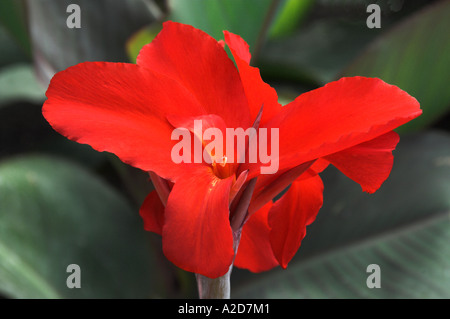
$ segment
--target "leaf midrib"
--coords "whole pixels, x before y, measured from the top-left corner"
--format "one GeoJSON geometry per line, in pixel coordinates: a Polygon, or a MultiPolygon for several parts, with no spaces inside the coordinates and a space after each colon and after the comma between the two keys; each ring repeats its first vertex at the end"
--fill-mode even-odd
{"type": "MultiPolygon", "coordinates": [[[[26,292],[20,292],[23,298],[48,298],[52,299],[61,298],[60,294],[50,285],[45,278],[35,271],[33,267],[26,262],[19,256],[9,249],[0,241],[0,258],[4,261],[0,264],[4,270],[8,268],[3,265],[9,265],[16,273],[20,273],[25,277],[24,281],[28,283],[33,287],[35,287],[34,291],[38,291],[42,294],[37,296],[27,295],[28,291],[26,292]]],[[[5,290],[4,288],[0,287],[0,290],[5,290]]],[[[6,293],[10,293],[10,291],[5,291],[6,293]]],[[[17,293],[12,294],[17,296],[17,293]]]]}

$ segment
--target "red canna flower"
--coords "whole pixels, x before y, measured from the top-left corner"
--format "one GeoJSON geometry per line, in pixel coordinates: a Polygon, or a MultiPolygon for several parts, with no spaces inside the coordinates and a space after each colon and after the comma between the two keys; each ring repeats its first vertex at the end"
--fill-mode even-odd
{"type": "MultiPolygon", "coordinates": [[[[190,26],[167,21],[158,36],[141,50],[136,64],[95,62],[81,63],[55,75],[48,89],[43,114],[54,129],[72,140],[91,145],[95,150],[113,152],[124,162],[150,173],[155,189],[145,200],[140,210],[145,229],[162,235],[164,253],[168,259],[183,269],[212,278],[224,276],[232,264],[256,272],[264,271],[279,265],[285,268],[300,246],[308,225],[313,222],[322,204],[323,184],[318,174],[330,164],[335,166],[369,193],[375,192],[389,175],[393,162],[392,152],[399,141],[398,135],[392,130],[422,114],[418,102],[403,91],[378,79],[358,77],[344,78],[302,95],[286,106],[279,105],[276,91],[262,80],[258,69],[250,65],[249,47],[240,36],[224,31],[225,39],[236,64],[228,57],[223,43],[190,26]],[[278,140],[268,133],[266,148],[278,170],[272,174],[261,174],[267,163],[260,159],[238,163],[235,158],[249,153],[251,139],[247,137],[244,152],[234,147],[232,156],[224,146],[222,160],[174,163],[171,153],[180,141],[172,137],[175,128],[184,128],[192,138],[191,146],[200,140],[201,151],[206,149],[203,133],[209,128],[217,128],[224,133],[223,142],[231,141],[224,131],[230,128],[278,130],[278,140]],[[272,199],[290,185],[289,190],[274,204],[272,199]],[[204,124],[199,135],[194,126],[196,120],[204,124]]],[[[214,157],[218,149],[208,154],[214,157]]],[[[196,154],[187,154],[190,159],[196,154]]]]}

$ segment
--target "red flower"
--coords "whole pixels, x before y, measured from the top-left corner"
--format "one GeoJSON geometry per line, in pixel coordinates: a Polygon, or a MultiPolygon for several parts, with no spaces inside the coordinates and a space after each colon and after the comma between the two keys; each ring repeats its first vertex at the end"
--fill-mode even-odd
{"type": "Polygon", "coordinates": [[[259,69],[250,66],[250,55],[247,44],[238,36],[225,31],[225,41],[233,55],[237,68],[227,55],[222,44],[194,27],[166,21],[160,34],[141,51],[136,64],[88,62],[71,67],[55,75],[50,84],[43,110],[44,115],[53,128],[70,139],[91,145],[95,150],[112,152],[125,162],[150,173],[156,190],[148,195],[140,211],[146,229],[162,235],[164,252],[168,259],[183,269],[210,277],[223,276],[232,264],[255,272],[267,270],[277,265],[286,266],[299,247],[307,226],[313,221],[322,204],[323,185],[318,173],[331,163],[371,193],[377,190],[390,173],[393,160],[392,153],[400,138],[392,130],[421,114],[418,102],[403,91],[378,79],[357,77],[342,79],[300,96],[290,104],[281,108],[275,90],[261,80],[259,69]],[[201,119],[205,128],[254,128],[279,129],[279,157],[275,159],[279,168],[275,174],[261,175],[262,161],[241,163],[175,163],[171,157],[172,148],[179,142],[170,138],[173,130],[179,126],[191,130],[195,119],[201,119]],[[290,188],[280,200],[272,204],[272,199],[290,184],[290,188]],[[235,257],[235,245],[240,244],[235,257]]]}

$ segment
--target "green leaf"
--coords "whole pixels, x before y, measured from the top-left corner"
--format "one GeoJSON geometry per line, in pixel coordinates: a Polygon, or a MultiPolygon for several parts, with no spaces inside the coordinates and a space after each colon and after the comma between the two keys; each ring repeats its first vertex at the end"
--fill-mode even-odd
{"type": "Polygon", "coordinates": [[[396,85],[419,100],[424,113],[418,118],[399,128],[398,132],[417,131],[433,123],[450,110],[450,92],[448,85],[450,78],[450,43],[447,38],[450,28],[450,1],[440,1],[427,7],[386,33],[383,34],[375,41],[343,72],[343,76],[350,76],[357,75],[380,78],[389,83],[396,85]]]}
{"type": "Polygon", "coordinates": [[[281,5],[280,11],[274,20],[270,30],[269,35],[272,38],[282,37],[291,34],[301,23],[307,15],[315,2],[315,0],[305,0],[301,1],[295,0],[285,0],[283,5],[281,5]]]}
{"type": "Polygon", "coordinates": [[[27,29],[24,6],[22,1],[12,0],[2,0],[0,3],[0,22],[9,32],[27,55],[30,55],[31,53],[30,41],[27,29]]]}
{"type": "Polygon", "coordinates": [[[253,0],[237,1],[215,0],[193,0],[189,1],[181,0],[170,0],[169,4],[172,9],[168,19],[182,23],[189,24],[206,32],[217,40],[223,39],[223,30],[227,30],[234,33],[238,34],[245,39],[250,46],[250,50],[255,50],[263,41],[265,22],[268,15],[272,14],[272,11],[276,9],[271,6],[279,1],[267,0],[253,0]]]}
{"type": "Polygon", "coordinates": [[[153,25],[143,28],[134,34],[127,42],[126,47],[129,60],[133,63],[135,63],[138,55],[143,46],[151,42],[162,29],[162,24],[153,24],[153,25]]]}
{"type": "MultiPolygon", "coordinates": [[[[375,194],[364,194],[358,185],[336,170],[328,168],[323,175],[325,184],[324,205],[315,222],[306,228],[308,232],[294,260],[286,270],[277,269],[264,275],[249,276],[254,279],[260,276],[258,281],[248,281],[236,291],[234,297],[257,298],[450,298],[450,247],[448,243],[450,239],[450,135],[442,133],[429,133],[410,137],[403,137],[394,155],[394,167],[389,178],[375,194]],[[367,288],[366,281],[370,274],[366,268],[372,264],[379,264],[381,272],[381,288],[367,288]]],[[[240,280],[246,277],[242,274],[238,274],[240,280]]]]}
{"type": "Polygon", "coordinates": [[[45,98],[44,89],[38,82],[32,66],[25,64],[17,64],[9,66],[0,69],[0,106],[17,101],[22,101],[39,103],[44,101],[45,98]]]}
{"type": "Polygon", "coordinates": [[[269,41],[262,51],[261,56],[258,62],[264,77],[271,79],[289,81],[311,85],[315,87],[323,85],[335,79],[338,75],[376,35],[379,31],[369,31],[364,23],[351,23],[344,20],[329,19],[315,21],[301,28],[293,35],[269,41]]]}
{"type": "Polygon", "coordinates": [[[6,296],[16,298],[138,298],[157,297],[161,289],[150,246],[142,225],[138,212],[131,209],[127,201],[123,199],[119,193],[100,180],[77,165],[56,158],[41,156],[31,156],[12,159],[0,163],[0,291],[6,296]],[[81,288],[68,289],[66,281],[71,273],[66,271],[69,264],[78,264],[81,269],[81,288]]]}
{"type": "Polygon", "coordinates": [[[6,30],[5,28],[0,25],[0,48],[1,46],[0,55],[0,68],[9,65],[19,63],[32,63],[31,58],[27,56],[25,52],[22,50],[18,44],[6,30]]]}
{"type": "MultiPolygon", "coordinates": [[[[193,0],[189,1],[177,0],[169,1],[171,12],[167,19],[191,25],[206,32],[218,40],[223,39],[223,30],[227,30],[243,37],[249,44],[254,56],[263,44],[268,32],[271,37],[279,37],[290,33],[300,24],[314,1],[310,0],[299,1],[295,0],[247,0],[243,1],[205,0],[193,0]]],[[[161,29],[160,25],[154,24],[139,31],[128,41],[127,48],[130,60],[134,62],[142,46],[151,42],[161,29]]]]}
{"type": "Polygon", "coordinates": [[[44,85],[48,85],[49,81],[53,74],[75,64],[86,61],[128,62],[128,57],[126,51],[126,43],[130,36],[138,30],[159,18],[162,13],[151,0],[134,0],[120,1],[98,0],[94,1],[88,0],[27,0],[27,7],[29,14],[29,22],[34,55],[38,74],[44,85]],[[67,13],[67,7],[71,4],[77,4],[80,8],[81,28],[69,28],[66,21],[72,13],[67,13]]]}

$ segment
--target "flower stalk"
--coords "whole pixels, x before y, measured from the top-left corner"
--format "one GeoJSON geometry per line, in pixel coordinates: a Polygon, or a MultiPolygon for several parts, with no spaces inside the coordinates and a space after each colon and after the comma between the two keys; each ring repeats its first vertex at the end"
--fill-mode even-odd
{"type": "MultiPolygon", "coordinates": [[[[233,268],[233,262],[229,268],[228,272],[224,275],[220,277],[216,278],[210,278],[199,274],[195,274],[196,276],[198,291],[200,299],[230,299],[231,291],[231,285],[230,281],[231,277],[231,273],[233,268]]],[[[236,255],[240,240],[242,227],[238,230],[233,232],[233,247],[236,255]]]]}
{"type": "Polygon", "coordinates": [[[201,299],[230,299],[230,278],[232,270],[232,265],[231,265],[228,272],[223,276],[216,278],[210,278],[196,273],[196,278],[197,282],[199,297],[201,299]]]}

